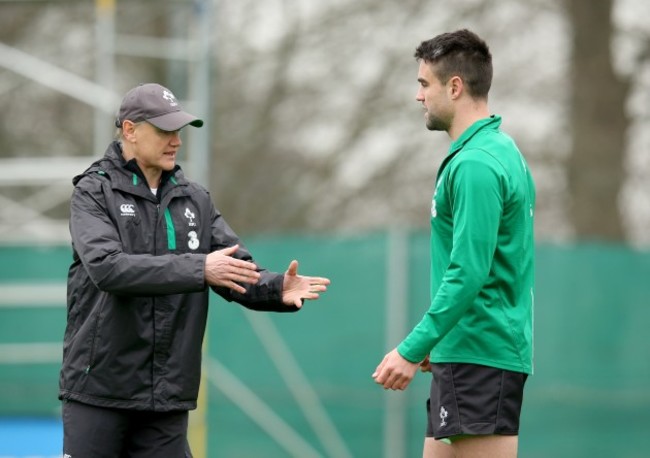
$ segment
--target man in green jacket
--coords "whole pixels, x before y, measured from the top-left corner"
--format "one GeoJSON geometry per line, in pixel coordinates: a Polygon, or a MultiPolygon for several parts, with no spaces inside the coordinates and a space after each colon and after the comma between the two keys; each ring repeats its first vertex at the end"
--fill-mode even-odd
{"type": "Polygon", "coordinates": [[[447,132],[453,142],[438,172],[431,210],[431,304],[421,320],[397,347],[386,355],[373,374],[375,381],[386,389],[405,390],[419,368],[433,373],[429,399],[427,403],[428,421],[423,457],[517,457],[519,420],[526,378],[532,371],[534,276],[534,240],[533,231],[535,192],[532,176],[524,158],[511,138],[500,130],[501,118],[489,113],[488,97],[492,76],[491,54],[485,42],[467,29],[442,34],[420,44],[414,55],[419,62],[417,101],[423,104],[427,129],[447,132]]]}

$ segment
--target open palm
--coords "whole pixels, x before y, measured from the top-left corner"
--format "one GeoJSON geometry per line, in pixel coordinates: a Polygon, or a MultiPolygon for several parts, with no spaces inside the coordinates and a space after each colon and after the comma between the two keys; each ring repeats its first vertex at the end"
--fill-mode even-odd
{"type": "Polygon", "coordinates": [[[313,277],[298,275],[298,262],[293,259],[285,273],[283,287],[282,299],[284,304],[289,305],[293,305],[299,308],[302,307],[303,300],[315,300],[319,298],[319,294],[326,291],[327,287],[330,283],[329,279],[322,277],[313,277]]]}

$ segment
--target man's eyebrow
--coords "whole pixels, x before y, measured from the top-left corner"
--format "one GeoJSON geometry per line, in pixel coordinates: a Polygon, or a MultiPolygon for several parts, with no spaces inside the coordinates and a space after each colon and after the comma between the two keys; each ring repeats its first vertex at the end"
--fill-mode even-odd
{"type": "Polygon", "coordinates": [[[423,79],[425,78],[419,77],[417,80],[418,82],[423,83],[427,83],[427,80],[423,79]]]}

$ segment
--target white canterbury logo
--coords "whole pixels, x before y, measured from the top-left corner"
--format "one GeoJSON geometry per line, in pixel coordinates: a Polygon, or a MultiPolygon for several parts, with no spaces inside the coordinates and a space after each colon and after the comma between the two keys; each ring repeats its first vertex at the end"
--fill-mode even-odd
{"type": "Polygon", "coordinates": [[[121,204],[120,206],[121,216],[135,216],[135,211],[134,204],[121,204]]]}

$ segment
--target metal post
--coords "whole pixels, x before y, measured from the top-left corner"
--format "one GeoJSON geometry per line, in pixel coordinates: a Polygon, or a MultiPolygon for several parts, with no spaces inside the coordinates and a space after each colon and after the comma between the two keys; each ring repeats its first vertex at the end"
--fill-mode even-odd
{"type": "MultiPolygon", "coordinates": [[[[392,350],[405,336],[407,320],[408,282],[408,237],[406,231],[401,229],[393,229],[388,233],[387,240],[388,244],[386,281],[387,289],[386,312],[386,351],[392,350]]],[[[406,456],[406,403],[405,392],[387,392],[386,397],[384,424],[384,457],[391,458],[406,456]]]]}
{"type": "MultiPolygon", "coordinates": [[[[205,125],[200,129],[191,128],[188,133],[189,141],[188,160],[189,178],[209,188],[210,184],[210,163],[211,99],[210,87],[212,7],[212,0],[193,0],[192,33],[190,40],[193,58],[189,62],[190,67],[189,76],[189,99],[192,103],[191,112],[203,119],[205,125]]],[[[192,413],[191,418],[195,426],[191,432],[195,457],[205,457],[207,448],[206,419],[208,406],[207,393],[205,389],[207,382],[204,374],[202,378],[203,394],[199,401],[198,408],[192,413]]],[[[204,341],[204,348],[207,348],[209,332],[208,328],[204,341]]]]}
{"type": "Polygon", "coordinates": [[[211,112],[210,70],[211,66],[211,30],[213,19],[213,0],[194,0],[194,8],[192,46],[194,57],[191,63],[190,76],[190,86],[189,97],[193,104],[193,112],[204,120],[204,126],[199,129],[190,129],[190,149],[188,155],[190,178],[209,188],[210,182],[210,146],[211,112]]]}
{"type": "MultiPolygon", "coordinates": [[[[114,63],[115,23],[114,19],[115,11],[115,0],[96,0],[96,41],[97,45],[96,60],[96,81],[98,85],[103,87],[112,92],[114,79],[114,63]]],[[[113,115],[105,112],[101,110],[95,109],[94,122],[94,140],[93,155],[97,156],[102,155],[111,139],[113,130],[113,115]]]]}

